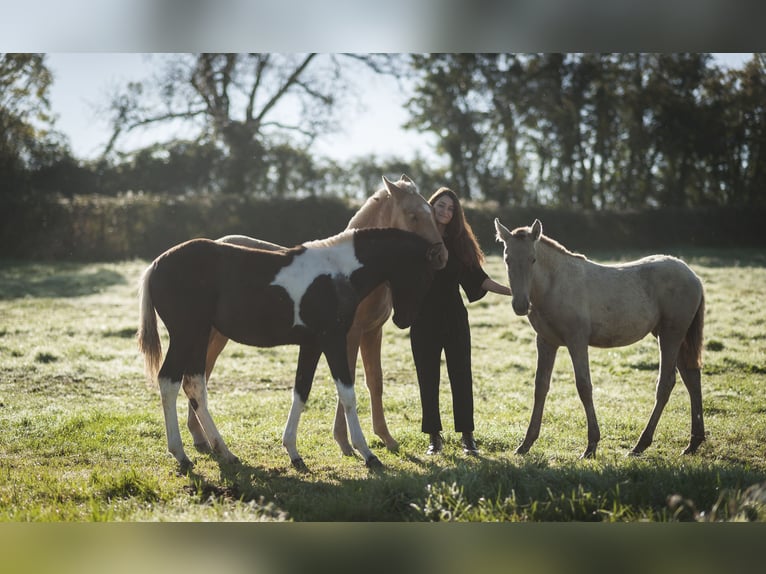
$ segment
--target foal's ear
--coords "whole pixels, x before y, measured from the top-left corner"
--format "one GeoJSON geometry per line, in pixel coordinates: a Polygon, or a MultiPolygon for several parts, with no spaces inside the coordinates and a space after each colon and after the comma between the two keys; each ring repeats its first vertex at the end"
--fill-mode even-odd
{"type": "Polygon", "coordinates": [[[406,174],[402,174],[400,177],[400,181],[404,181],[406,183],[413,183],[413,182],[406,174]]]}
{"type": "Polygon", "coordinates": [[[390,181],[384,176],[382,176],[383,183],[385,187],[389,194],[390,195],[392,195],[395,191],[393,190],[398,190],[398,188],[395,183],[390,181]]]}
{"type": "Polygon", "coordinates": [[[497,242],[504,242],[511,236],[511,232],[500,222],[499,218],[495,218],[494,223],[496,231],[496,236],[495,238],[497,242]]]}
{"type": "Polygon", "coordinates": [[[542,223],[536,218],[532,225],[532,236],[535,241],[539,240],[542,234],[542,223]]]}

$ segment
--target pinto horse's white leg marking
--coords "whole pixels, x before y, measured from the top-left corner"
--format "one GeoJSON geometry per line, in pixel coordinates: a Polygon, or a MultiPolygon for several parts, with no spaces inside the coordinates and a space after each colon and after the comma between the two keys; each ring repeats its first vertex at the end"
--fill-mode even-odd
{"type": "Polygon", "coordinates": [[[183,383],[184,390],[212,449],[216,453],[221,456],[228,462],[238,462],[238,458],[230,452],[219,432],[207,408],[207,394],[205,378],[203,374],[199,374],[185,377],[183,383]]]}
{"type": "Polygon", "coordinates": [[[302,466],[302,459],[298,452],[296,444],[297,442],[297,429],[301,414],[304,408],[305,404],[299,396],[298,392],[293,391],[293,399],[287,422],[283,433],[282,442],[287,451],[294,466],[302,466]]]}
{"type": "Polygon", "coordinates": [[[300,303],[307,289],[317,277],[328,274],[328,270],[332,270],[333,275],[349,276],[362,265],[356,257],[352,231],[343,232],[348,235],[348,240],[332,245],[324,245],[322,241],[305,243],[307,250],[294,258],[292,262],[278,272],[271,284],[284,288],[293,301],[294,307],[294,316],[293,325],[305,325],[300,317],[300,303]]]}
{"type": "Polygon", "coordinates": [[[183,471],[193,465],[186,455],[183,448],[178,422],[177,410],[176,409],[177,399],[181,386],[181,381],[172,381],[168,378],[160,377],[158,381],[161,397],[167,436],[168,450],[180,464],[183,471]]]}
{"type": "Polygon", "coordinates": [[[360,424],[356,407],[356,400],[354,388],[353,386],[344,385],[340,380],[336,379],[335,382],[340,402],[344,410],[352,444],[362,455],[368,467],[377,467],[382,466],[378,458],[372,452],[368,446],[360,424]]]}

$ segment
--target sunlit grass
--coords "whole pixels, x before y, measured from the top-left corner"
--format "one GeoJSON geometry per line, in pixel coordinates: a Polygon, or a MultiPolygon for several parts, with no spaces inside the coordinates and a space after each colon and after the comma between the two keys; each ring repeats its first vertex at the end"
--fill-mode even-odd
{"type": "MultiPolygon", "coordinates": [[[[420,405],[407,333],[387,323],[383,348],[384,400],[389,427],[401,446],[398,453],[389,453],[372,431],[361,365],[357,370],[359,415],[369,443],[386,467],[382,473],[370,474],[359,457],[342,457],[330,434],[337,397],[327,367],[322,360],[298,434],[298,446],[310,470],[305,474],[293,470],[280,441],[289,407],[297,353],[295,346],[260,350],[231,343],[220,358],[210,384],[210,408],[220,430],[242,465],[222,465],[212,456],[195,452],[185,427],[186,405],[180,398],[178,407],[185,449],[196,464],[188,476],[178,475],[176,462],[166,452],[164,425],[157,390],[146,384],[134,337],[137,320],[136,284],[145,263],[76,264],[0,262],[0,506],[0,521],[239,520],[532,521],[545,520],[654,521],[697,519],[764,519],[753,485],[766,481],[766,344],[766,259],[758,252],[718,251],[682,254],[704,280],[707,300],[703,381],[703,403],[708,439],[694,457],[679,456],[689,439],[689,400],[683,384],[676,385],[657,430],[654,443],[641,458],[626,457],[647,421],[653,402],[658,355],[656,342],[650,337],[623,349],[591,349],[591,369],[602,440],[595,460],[578,460],[586,442],[585,419],[566,350],[559,351],[539,439],[524,458],[512,453],[524,435],[531,411],[535,362],[534,332],[525,319],[513,315],[509,299],[491,294],[468,308],[472,326],[476,433],[482,456],[466,459],[452,426],[451,397],[444,373],[441,400],[446,448],[442,457],[425,457],[427,439],[420,431],[420,405]]],[[[486,266],[493,278],[505,281],[501,258],[491,255],[486,266]]]]}

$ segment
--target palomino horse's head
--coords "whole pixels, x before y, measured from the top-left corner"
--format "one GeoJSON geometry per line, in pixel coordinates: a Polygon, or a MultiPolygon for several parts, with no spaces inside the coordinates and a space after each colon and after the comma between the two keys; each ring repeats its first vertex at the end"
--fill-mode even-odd
{"type": "Polygon", "coordinates": [[[407,176],[403,174],[397,182],[392,182],[385,177],[382,178],[386,190],[393,200],[393,206],[389,226],[416,233],[432,244],[438,244],[439,248],[432,259],[433,269],[441,269],[447,264],[448,252],[434,220],[432,209],[427,201],[418,191],[416,184],[407,176]]]}
{"type": "Polygon", "coordinates": [[[504,258],[512,295],[512,307],[517,315],[528,315],[530,304],[530,291],[536,257],[536,248],[542,234],[542,223],[536,219],[530,227],[520,227],[510,232],[496,217],[494,221],[497,234],[496,239],[504,244],[504,258]]]}

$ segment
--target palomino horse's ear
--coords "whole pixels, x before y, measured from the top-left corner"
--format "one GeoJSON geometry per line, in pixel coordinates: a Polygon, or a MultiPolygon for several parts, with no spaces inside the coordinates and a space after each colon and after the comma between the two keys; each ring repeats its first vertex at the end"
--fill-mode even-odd
{"type": "Polygon", "coordinates": [[[400,178],[400,181],[404,181],[406,183],[413,183],[413,182],[406,174],[402,174],[400,178]]]}
{"type": "Polygon", "coordinates": [[[495,218],[494,222],[496,231],[496,241],[500,242],[504,242],[512,233],[500,222],[499,218],[495,218]]]}
{"type": "Polygon", "coordinates": [[[535,241],[536,241],[541,237],[542,233],[542,223],[538,220],[540,219],[535,219],[535,220],[532,225],[532,236],[535,241]]]}

